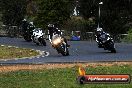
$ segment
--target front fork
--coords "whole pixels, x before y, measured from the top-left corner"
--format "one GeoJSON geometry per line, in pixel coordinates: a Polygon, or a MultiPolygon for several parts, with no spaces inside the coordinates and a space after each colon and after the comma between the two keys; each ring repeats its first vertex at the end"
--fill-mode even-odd
{"type": "Polygon", "coordinates": [[[65,50],[66,53],[67,51],[67,46],[65,42],[63,42],[65,50]]]}

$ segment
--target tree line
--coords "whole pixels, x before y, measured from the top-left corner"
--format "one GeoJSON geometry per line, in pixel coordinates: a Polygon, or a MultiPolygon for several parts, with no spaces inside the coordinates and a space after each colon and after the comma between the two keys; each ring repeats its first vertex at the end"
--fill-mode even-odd
{"type": "MultiPolygon", "coordinates": [[[[92,29],[96,28],[99,20],[98,19],[99,2],[102,1],[103,3],[100,7],[101,11],[100,26],[104,28],[104,29],[112,34],[117,35],[115,34],[127,33],[128,30],[131,26],[132,28],[132,1],[130,0],[2,0],[0,3],[0,10],[2,13],[2,18],[3,24],[8,25],[15,25],[19,26],[21,23],[22,19],[26,18],[31,20],[34,21],[35,25],[39,27],[45,28],[48,23],[54,23],[58,25],[59,26],[63,26],[64,28],[67,23],[68,25],[69,20],[73,21],[71,20],[74,10],[75,6],[79,12],[79,15],[76,17],[81,17],[83,18],[78,20],[84,20],[89,22],[85,22],[85,27],[83,28],[90,27],[89,25],[93,25],[92,26],[92,29]],[[93,20],[92,24],[88,24],[90,23],[89,21],[90,17],[93,20]]],[[[79,22],[83,22],[85,21],[77,21],[79,22]]]]}

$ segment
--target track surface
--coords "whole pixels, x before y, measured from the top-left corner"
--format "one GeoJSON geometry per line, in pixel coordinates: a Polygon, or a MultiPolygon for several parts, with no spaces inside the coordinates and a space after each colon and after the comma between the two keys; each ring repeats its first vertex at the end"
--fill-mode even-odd
{"type": "Polygon", "coordinates": [[[69,50],[70,52],[70,56],[65,56],[65,57],[60,54],[57,53],[55,49],[53,49],[48,41],[47,42],[47,46],[37,46],[35,43],[31,42],[27,42],[22,38],[13,38],[1,37],[0,40],[0,44],[15,46],[27,48],[31,48],[33,49],[40,50],[44,51],[49,52],[49,56],[42,57],[29,59],[29,58],[24,59],[16,60],[0,61],[0,64],[14,64],[18,63],[25,64],[35,64],[52,63],[62,63],[66,62],[70,63],[79,62],[95,62],[115,61],[132,61],[132,44],[118,43],[116,43],[116,45],[117,53],[111,53],[100,48],[98,48],[96,42],[80,41],[69,41],[69,43],[71,46],[69,50]]]}

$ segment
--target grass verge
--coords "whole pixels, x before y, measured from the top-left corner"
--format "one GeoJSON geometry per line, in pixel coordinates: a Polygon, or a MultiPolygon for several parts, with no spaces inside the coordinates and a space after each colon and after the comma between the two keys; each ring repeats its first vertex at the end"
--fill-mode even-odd
{"type": "MultiPolygon", "coordinates": [[[[76,78],[78,75],[78,66],[74,65],[73,65],[69,67],[69,66],[58,65],[59,68],[54,68],[53,70],[52,67],[56,67],[56,65],[51,65],[51,66],[48,64],[44,65],[28,65],[20,66],[25,68],[18,69],[14,71],[4,72],[0,72],[0,88],[132,88],[132,83],[128,84],[87,84],[83,85],[77,84],[76,79],[76,78]],[[51,67],[50,69],[46,69],[50,67],[51,67]]],[[[93,65],[86,64],[85,67],[87,75],[88,74],[128,74],[132,75],[132,65],[124,64],[125,65],[120,64],[104,65],[99,64],[93,65]]],[[[15,67],[19,67],[19,64],[18,66],[12,66],[15,67]]],[[[6,66],[4,66],[4,69],[6,69],[6,66]]],[[[2,67],[1,65],[0,69],[2,67]]],[[[7,67],[9,67],[8,65],[7,67]]]]}
{"type": "Polygon", "coordinates": [[[39,53],[34,50],[21,48],[14,47],[4,46],[0,46],[0,59],[3,59],[1,60],[6,59],[4,60],[9,59],[19,58],[26,57],[35,56],[39,54],[39,53]]]}

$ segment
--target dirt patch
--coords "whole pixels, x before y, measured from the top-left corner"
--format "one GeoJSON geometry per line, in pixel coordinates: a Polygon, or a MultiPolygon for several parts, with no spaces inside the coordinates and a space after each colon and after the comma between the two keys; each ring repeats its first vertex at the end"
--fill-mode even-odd
{"type": "Polygon", "coordinates": [[[8,72],[12,71],[25,70],[36,70],[41,69],[39,70],[44,69],[50,69],[63,68],[67,68],[65,67],[70,68],[76,66],[81,66],[85,68],[86,67],[90,66],[94,67],[101,66],[106,66],[121,65],[132,65],[132,62],[112,62],[110,63],[82,63],[68,64],[44,64],[30,65],[9,65],[5,66],[1,65],[0,68],[0,72],[8,72]]]}
{"type": "Polygon", "coordinates": [[[0,66],[0,72],[7,72],[21,70],[32,70],[45,69],[49,69],[62,68],[66,68],[66,67],[70,68],[76,65],[72,64],[41,64],[39,65],[14,65],[8,66],[10,65],[6,66],[0,66]]]}

